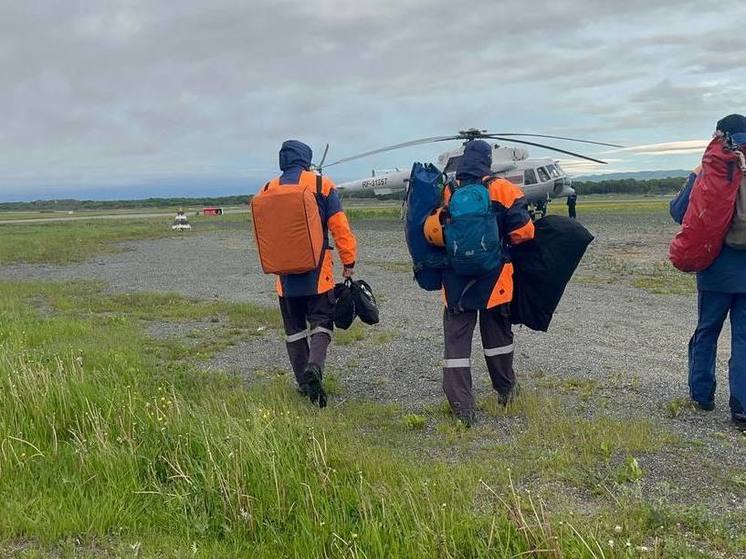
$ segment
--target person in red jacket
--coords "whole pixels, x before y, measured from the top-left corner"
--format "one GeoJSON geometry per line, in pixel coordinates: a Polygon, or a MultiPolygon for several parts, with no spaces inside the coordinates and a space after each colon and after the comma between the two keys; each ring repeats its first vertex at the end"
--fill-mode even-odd
{"type": "MultiPolygon", "coordinates": [[[[286,347],[300,392],[322,407],[326,407],[326,397],[322,384],[323,370],[334,327],[334,284],[332,247],[329,242],[328,233],[332,236],[344,268],[343,275],[346,279],[352,277],[357,255],[357,243],[341,204],[340,198],[333,182],[329,177],[323,176],[321,191],[316,197],[324,232],[324,253],[318,268],[307,273],[277,276],[276,286],[286,337],[286,347]]],[[[284,142],[279,153],[279,165],[283,174],[269,182],[270,186],[306,184],[316,191],[317,173],[310,171],[312,152],[309,146],[297,140],[289,140],[284,142]]]]}
{"type": "MultiPolygon", "coordinates": [[[[472,336],[478,319],[485,357],[493,388],[497,391],[499,401],[505,406],[516,396],[518,388],[513,367],[514,344],[509,306],[513,296],[513,266],[507,258],[494,271],[478,279],[459,275],[452,270],[444,271],[443,282],[446,307],[444,314],[444,332],[445,344],[443,370],[443,388],[453,412],[465,425],[470,426],[475,420],[475,403],[472,391],[471,362],[472,336]]],[[[491,178],[491,147],[486,141],[476,140],[467,143],[455,177],[461,184],[481,182],[487,187],[502,239],[505,244],[502,254],[508,256],[508,247],[533,239],[534,227],[523,192],[511,182],[500,178],[491,178]]],[[[445,188],[444,201],[447,206],[451,196],[451,189],[445,188]]]]}

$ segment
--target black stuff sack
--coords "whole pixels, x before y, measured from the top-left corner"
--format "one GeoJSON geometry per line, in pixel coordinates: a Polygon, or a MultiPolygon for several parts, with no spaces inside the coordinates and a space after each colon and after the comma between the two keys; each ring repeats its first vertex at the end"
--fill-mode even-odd
{"type": "Polygon", "coordinates": [[[556,215],[549,215],[535,222],[535,240],[511,248],[511,258],[514,265],[514,296],[511,305],[512,324],[522,324],[533,330],[546,332],[566,287],[594,236],[576,220],[556,215]]]}
{"type": "Polygon", "coordinates": [[[349,279],[342,283],[337,283],[334,288],[334,293],[336,301],[334,311],[334,322],[335,326],[343,330],[348,329],[354,321],[356,315],[354,298],[350,286],[351,282],[349,279]]]}
{"type": "Polygon", "coordinates": [[[369,284],[362,280],[356,280],[351,283],[351,290],[356,312],[361,321],[369,325],[373,325],[379,323],[379,311],[375,297],[369,284]]]}

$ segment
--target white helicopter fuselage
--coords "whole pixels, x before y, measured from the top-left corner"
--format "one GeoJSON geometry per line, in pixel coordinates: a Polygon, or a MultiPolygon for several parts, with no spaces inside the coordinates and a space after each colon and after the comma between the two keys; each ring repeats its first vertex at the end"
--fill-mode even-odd
{"type": "MultiPolygon", "coordinates": [[[[492,173],[511,181],[523,190],[529,203],[540,204],[555,198],[567,197],[575,193],[572,187],[572,181],[553,158],[530,158],[526,149],[505,147],[495,144],[492,148],[492,173]]],[[[406,189],[410,174],[410,170],[373,171],[372,176],[339,184],[338,187],[342,192],[373,191],[376,196],[395,193],[406,189]]],[[[464,150],[462,146],[456,149],[441,154],[434,164],[451,178],[455,176],[456,169],[464,150]]]]}

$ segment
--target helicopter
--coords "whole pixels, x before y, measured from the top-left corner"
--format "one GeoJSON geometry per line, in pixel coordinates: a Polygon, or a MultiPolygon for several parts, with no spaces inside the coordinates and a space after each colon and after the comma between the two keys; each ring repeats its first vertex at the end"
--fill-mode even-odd
{"type": "MultiPolygon", "coordinates": [[[[538,216],[546,215],[548,205],[553,199],[572,196],[576,194],[572,186],[572,180],[553,158],[530,158],[526,148],[505,146],[495,141],[515,143],[542,148],[601,164],[607,163],[589,156],[519,138],[546,138],[619,148],[623,147],[615,144],[558,136],[527,133],[489,133],[483,129],[469,128],[454,135],[425,138],[393,145],[344,158],[324,166],[323,161],[316,169],[323,169],[380,153],[420,145],[457,140],[462,140],[462,146],[440,154],[434,164],[451,180],[455,178],[456,170],[467,143],[477,139],[487,140],[492,146],[492,171],[494,176],[505,178],[520,187],[524,193],[533,213],[538,216]]],[[[406,191],[410,174],[409,170],[396,169],[379,171],[373,170],[370,177],[342,183],[336,186],[341,192],[372,191],[377,196],[406,191]]]]}

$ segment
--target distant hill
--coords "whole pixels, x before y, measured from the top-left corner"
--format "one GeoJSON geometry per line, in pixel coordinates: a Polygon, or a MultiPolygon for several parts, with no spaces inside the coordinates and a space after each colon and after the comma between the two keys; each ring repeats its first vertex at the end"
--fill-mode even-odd
{"type": "Polygon", "coordinates": [[[600,182],[617,180],[632,179],[641,181],[658,179],[687,177],[691,171],[678,169],[680,170],[637,171],[639,172],[623,172],[604,174],[590,175],[573,177],[573,180],[583,182],[600,182]]]}

